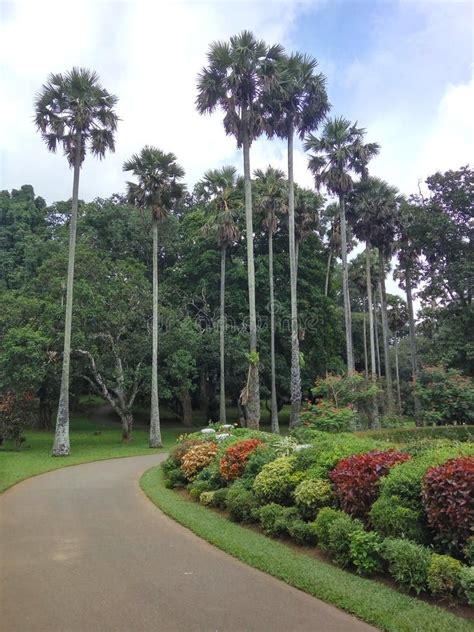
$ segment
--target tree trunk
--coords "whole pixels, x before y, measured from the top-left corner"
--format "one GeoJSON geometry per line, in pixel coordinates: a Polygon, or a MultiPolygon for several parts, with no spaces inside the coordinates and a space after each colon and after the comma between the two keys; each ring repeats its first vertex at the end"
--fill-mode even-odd
{"type": "Polygon", "coordinates": [[[221,268],[220,291],[220,418],[219,420],[221,424],[226,424],[226,411],[225,388],[225,286],[226,264],[226,246],[224,245],[221,250],[221,268]]]}
{"type": "Polygon", "coordinates": [[[375,341],[376,352],[377,364],[377,371],[379,379],[383,378],[382,377],[381,360],[380,347],[378,319],[378,313],[376,300],[374,295],[374,319],[375,341]]]}
{"type": "Polygon", "coordinates": [[[349,289],[348,272],[347,249],[346,220],[345,213],[345,200],[343,195],[339,195],[340,212],[342,265],[343,291],[344,312],[345,322],[346,347],[348,374],[354,373],[355,368],[354,361],[352,334],[352,325],[350,299],[349,289]]]}
{"type": "MultiPolygon", "coordinates": [[[[370,373],[372,382],[375,387],[377,380],[376,351],[375,343],[374,310],[372,292],[371,267],[371,253],[369,243],[366,243],[366,279],[369,317],[369,331],[370,349],[371,369],[370,373]]],[[[376,428],[380,427],[378,408],[377,396],[374,395],[372,403],[372,427],[376,428]]]]}
{"type": "Polygon", "coordinates": [[[331,269],[332,255],[332,249],[330,249],[328,257],[326,272],[325,285],[325,294],[326,298],[328,296],[329,284],[330,273],[331,269]]]}
{"type": "Polygon", "coordinates": [[[120,416],[122,424],[122,441],[127,443],[131,441],[132,437],[133,421],[133,416],[131,412],[123,412],[119,411],[120,416]]]}
{"type": "Polygon", "coordinates": [[[269,277],[270,299],[270,342],[271,364],[271,430],[275,433],[279,434],[278,410],[276,388],[276,373],[275,350],[275,330],[274,297],[273,261],[273,227],[271,227],[268,236],[269,260],[269,277]]]}
{"type": "MultiPolygon", "coordinates": [[[[250,143],[248,129],[245,128],[243,134],[243,150],[246,224],[247,258],[249,303],[249,329],[250,347],[249,370],[247,385],[246,409],[247,413],[247,427],[258,430],[260,419],[260,399],[259,376],[259,359],[257,351],[257,336],[255,294],[255,276],[252,197],[250,166],[250,143]]],[[[248,124],[244,121],[244,127],[248,124]]]]}
{"type": "Polygon", "coordinates": [[[180,396],[180,402],[182,409],[182,421],[184,425],[188,427],[192,426],[193,414],[192,408],[191,397],[188,389],[181,391],[180,396]]]}
{"type": "Polygon", "coordinates": [[[61,382],[54,443],[52,451],[52,456],[67,456],[70,452],[69,425],[69,390],[70,368],[71,342],[72,316],[75,256],[77,223],[78,203],[79,182],[81,163],[81,136],[79,132],[76,137],[76,150],[73,179],[72,205],[69,232],[69,243],[65,318],[64,345],[61,382]]]}
{"type": "Polygon", "coordinates": [[[388,324],[385,279],[385,259],[382,251],[379,249],[379,289],[381,302],[382,334],[384,354],[385,379],[386,383],[387,406],[389,414],[393,413],[394,409],[394,403],[392,379],[391,368],[389,353],[389,337],[388,324]]]}
{"type": "Polygon", "coordinates": [[[368,359],[367,342],[367,338],[366,315],[366,311],[365,300],[363,303],[363,334],[364,356],[364,367],[365,377],[367,381],[369,376],[368,367],[368,359]]]}
{"type": "Polygon", "coordinates": [[[300,360],[298,329],[297,298],[297,263],[296,258],[295,235],[294,194],[293,151],[293,129],[291,126],[288,136],[288,172],[289,194],[288,214],[289,226],[289,245],[290,267],[290,286],[291,308],[291,368],[290,389],[291,407],[289,427],[293,428],[299,424],[299,420],[302,394],[301,389],[300,360]]]}
{"type": "Polygon", "coordinates": [[[149,444],[151,448],[158,448],[162,447],[159,410],[158,387],[158,220],[153,212],[152,223],[153,249],[153,314],[152,337],[152,357],[151,402],[150,431],[149,444]]]}
{"type": "Polygon", "coordinates": [[[400,413],[401,416],[402,412],[401,387],[400,386],[399,363],[398,346],[398,337],[399,336],[395,335],[395,368],[396,374],[397,396],[399,415],[400,413]]]}
{"type": "Polygon", "coordinates": [[[200,374],[200,386],[199,403],[200,409],[204,414],[207,421],[209,412],[210,397],[209,390],[209,379],[208,374],[207,367],[203,367],[200,374]]]}
{"type": "MultiPolygon", "coordinates": [[[[405,267],[405,282],[407,299],[407,303],[409,322],[409,332],[410,348],[412,380],[413,386],[415,385],[418,373],[416,342],[415,321],[413,303],[411,273],[408,263],[405,267]]],[[[414,390],[413,390],[415,422],[417,426],[423,425],[421,417],[421,412],[419,400],[414,390]]]]}
{"type": "Polygon", "coordinates": [[[247,424],[247,420],[246,415],[245,408],[241,403],[240,398],[238,398],[237,403],[239,419],[240,427],[245,428],[247,424]]]}

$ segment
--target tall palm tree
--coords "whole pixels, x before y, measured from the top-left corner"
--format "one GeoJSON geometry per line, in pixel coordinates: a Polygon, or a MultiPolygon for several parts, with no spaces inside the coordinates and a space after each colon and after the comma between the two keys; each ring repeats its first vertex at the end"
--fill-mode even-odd
{"type": "Polygon", "coordinates": [[[310,133],[307,137],[304,145],[306,150],[312,152],[309,161],[309,168],[313,172],[318,189],[322,184],[332,195],[337,195],[339,200],[343,288],[347,362],[349,374],[355,370],[352,337],[352,325],[348,277],[346,212],[345,208],[347,196],[353,185],[353,179],[352,174],[357,173],[363,175],[366,171],[366,166],[371,157],[378,153],[379,147],[376,143],[363,144],[365,130],[343,118],[339,117],[327,121],[319,138],[310,133]]]}
{"type": "Polygon", "coordinates": [[[288,166],[288,205],[291,311],[291,403],[290,428],[298,425],[301,403],[301,387],[297,300],[297,261],[295,225],[294,148],[294,137],[296,133],[302,140],[308,132],[316,129],[329,110],[329,104],[325,87],[326,79],[324,75],[316,72],[317,60],[309,56],[296,53],[282,57],[278,64],[279,80],[267,94],[266,108],[267,132],[270,137],[274,135],[287,140],[288,166]]]}
{"type": "MultiPolygon", "coordinates": [[[[398,192],[396,188],[390,186],[384,181],[374,177],[366,177],[354,187],[349,199],[348,212],[348,218],[357,237],[366,242],[366,268],[368,297],[371,292],[371,247],[377,247],[379,254],[379,270],[378,281],[381,306],[382,328],[382,336],[384,352],[385,375],[387,391],[387,405],[389,410],[393,410],[394,401],[393,396],[392,375],[389,351],[389,338],[385,281],[387,261],[395,237],[398,209],[398,192]]],[[[375,360],[373,357],[375,349],[371,339],[372,376],[374,373],[375,360]]],[[[373,322],[369,325],[373,327],[373,322]]]]}
{"type": "Polygon", "coordinates": [[[211,231],[215,232],[217,236],[217,243],[221,251],[220,296],[220,421],[222,425],[226,423],[225,374],[225,291],[226,269],[226,255],[228,248],[237,242],[240,236],[240,231],[236,222],[242,206],[241,196],[237,188],[237,170],[231,166],[225,166],[220,169],[209,170],[205,173],[204,177],[196,186],[196,193],[208,206],[210,218],[205,227],[206,232],[211,231]]]}
{"type": "Polygon", "coordinates": [[[151,448],[162,447],[159,410],[158,387],[158,225],[169,213],[176,201],[180,199],[184,191],[184,185],[179,182],[184,176],[184,171],[176,161],[176,156],[172,153],[166,153],[152,146],[145,146],[139,154],[134,154],[123,166],[123,171],[131,172],[138,182],[127,182],[127,196],[129,202],[138,208],[151,212],[152,222],[153,256],[153,306],[152,351],[151,401],[150,434],[149,444],[151,448]]]}
{"type": "Polygon", "coordinates": [[[115,147],[114,133],[117,127],[118,117],[114,110],[118,98],[100,86],[98,73],[82,68],[74,68],[65,74],[51,74],[35,98],[35,123],[50,152],[55,152],[58,146],[61,146],[69,164],[73,169],[73,184],[71,214],[69,232],[69,245],[63,358],[61,384],[54,443],[52,454],[56,456],[67,456],[70,451],[69,428],[69,390],[72,314],[76,235],[80,171],[87,151],[102,159],[107,150],[114,151],[115,147]]]}
{"type": "Polygon", "coordinates": [[[399,340],[402,336],[408,322],[408,315],[407,304],[398,296],[392,296],[394,295],[388,297],[388,317],[389,329],[393,336],[395,353],[395,369],[397,392],[398,413],[402,415],[402,405],[400,379],[399,366],[399,355],[398,350],[399,344],[399,340]]]}
{"type": "Polygon", "coordinates": [[[211,113],[219,108],[225,113],[223,122],[226,133],[235,137],[239,148],[243,151],[248,280],[249,302],[249,334],[250,342],[249,365],[247,384],[242,394],[242,400],[246,403],[248,427],[258,428],[260,417],[259,360],[257,348],[257,332],[255,298],[255,282],[253,218],[250,160],[250,148],[252,143],[263,131],[263,108],[262,97],[277,79],[276,62],[282,57],[282,48],[278,45],[269,47],[261,40],[257,40],[249,31],[243,31],[238,35],[231,37],[229,42],[215,42],[211,44],[208,56],[208,66],[202,69],[198,78],[197,110],[202,114],[211,113]]]}
{"type": "Polygon", "coordinates": [[[256,190],[256,205],[264,214],[263,224],[268,233],[269,271],[270,306],[270,344],[271,366],[271,428],[273,433],[279,433],[278,411],[276,387],[275,335],[275,307],[273,261],[273,237],[278,225],[278,215],[286,209],[287,199],[287,185],[285,175],[282,171],[269,166],[265,172],[258,170],[254,171],[256,190]]]}

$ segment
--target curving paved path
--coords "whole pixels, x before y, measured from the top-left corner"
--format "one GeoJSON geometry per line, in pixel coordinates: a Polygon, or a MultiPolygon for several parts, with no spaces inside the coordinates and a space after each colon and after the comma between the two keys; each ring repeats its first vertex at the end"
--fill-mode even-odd
{"type": "Polygon", "coordinates": [[[275,632],[368,632],[374,629],[349,615],[236,560],[208,544],[161,513],[145,496],[137,484],[142,472],[164,459],[160,454],[91,463],[62,469],[33,478],[17,485],[0,496],[0,626],[3,632],[275,632]]]}

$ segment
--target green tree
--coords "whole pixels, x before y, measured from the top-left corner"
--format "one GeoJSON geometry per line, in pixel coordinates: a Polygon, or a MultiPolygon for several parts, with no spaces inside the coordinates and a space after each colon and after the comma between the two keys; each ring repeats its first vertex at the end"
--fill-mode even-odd
{"type": "Polygon", "coordinates": [[[258,428],[260,415],[259,362],[257,347],[257,328],[255,298],[255,274],[253,232],[253,216],[250,159],[250,145],[263,132],[262,96],[277,78],[276,63],[282,56],[282,48],[278,45],[268,47],[262,40],[256,40],[252,33],[243,30],[239,35],[231,37],[229,43],[216,42],[211,45],[208,55],[208,66],[201,71],[198,78],[197,110],[202,114],[212,112],[219,107],[225,114],[223,122],[226,133],[235,137],[239,148],[242,147],[243,153],[248,278],[250,350],[248,377],[243,399],[246,403],[249,427],[258,428]]]}
{"type": "Polygon", "coordinates": [[[221,424],[226,424],[225,360],[225,330],[226,326],[225,305],[226,257],[228,249],[240,239],[240,232],[237,222],[242,205],[241,196],[237,188],[237,172],[235,168],[230,166],[225,166],[220,169],[216,169],[206,172],[203,179],[197,184],[195,193],[207,203],[210,216],[205,226],[206,231],[214,231],[217,236],[217,243],[221,251],[220,294],[220,419],[221,424]]]}
{"type": "Polygon", "coordinates": [[[63,361],[60,396],[57,415],[55,438],[53,448],[53,456],[67,456],[70,450],[69,431],[69,387],[74,270],[79,183],[80,172],[87,150],[102,159],[107,150],[114,151],[115,147],[114,134],[117,127],[118,117],[114,110],[118,99],[100,86],[98,75],[92,71],[80,68],[75,68],[64,74],[51,74],[35,99],[35,123],[49,150],[55,152],[58,146],[62,146],[69,164],[74,169],[72,200],[70,223],[70,232],[63,361]]]}
{"type": "Polygon", "coordinates": [[[274,269],[273,238],[278,226],[279,216],[286,208],[287,186],[285,175],[282,171],[269,166],[265,171],[255,170],[256,207],[263,213],[263,225],[268,234],[268,257],[270,306],[270,351],[271,373],[271,424],[272,432],[279,433],[278,410],[276,379],[275,336],[275,307],[274,284],[274,269]]]}
{"type": "Polygon", "coordinates": [[[291,404],[290,427],[298,425],[301,405],[301,386],[297,294],[297,247],[295,229],[294,143],[295,132],[302,140],[308,132],[317,128],[330,108],[325,87],[326,79],[323,74],[316,74],[317,62],[315,58],[296,53],[282,58],[278,64],[279,80],[267,95],[268,112],[267,131],[270,136],[274,135],[287,140],[288,168],[288,214],[290,270],[291,314],[291,404]]]}
{"type": "Polygon", "coordinates": [[[345,331],[346,335],[346,350],[348,373],[353,372],[355,368],[352,338],[352,330],[350,300],[348,280],[346,208],[346,199],[353,186],[353,173],[365,174],[367,161],[378,153],[379,147],[374,143],[363,144],[365,130],[343,118],[339,117],[327,121],[319,138],[311,134],[307,135],[304,146],[306,150],[312,152],[309,161],[309,168],[313,172],[317,187],[324,185],[330,194],[337,195],[339,200],[342,268],[345,331]]]}
{"type": "Polygon", "coordinates": [[[137,182],[127,182],[128,201],[137,207],[151,212],[152,220],[153,252],[153,317],[151,397],[150,434],[150,448],[162,447],[159,410],[158,387],[158,223],[164,219],[183,194],[185,186],[179,182],[184,176],[184,171],[176,161],[176,156],[171,153],[165,153],[155,147],[145,146],[139,154],[134,154],[123,166],[123,170],[129,172],[136,178],[137,182]]]}

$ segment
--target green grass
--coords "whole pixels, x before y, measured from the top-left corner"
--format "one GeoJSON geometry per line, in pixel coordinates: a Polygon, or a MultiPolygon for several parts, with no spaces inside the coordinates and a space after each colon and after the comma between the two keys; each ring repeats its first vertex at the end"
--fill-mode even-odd
{"type": "MultiPolygon", "coordinates": [[[[67,457],[51,457],[51,450],[54,436],[52,432],[30,430],[26,432],[26,440],[21,451],[12,450],[10,443],[0,449],[0,493],[20,481],[32,476],[63,467],[98,460],[130,456],[142,455],[151,453],[148,443],[148,432],[144,430],[135,430],[133,434],[133,441],[129,444],[122,444],[120,426],[113,428],[105,427],[80,417],[71,419],[70,439],[71,443],[71,454],[67,457]]],[[[174,443],[178,435],[183,432],[183,428],[165,428],[162,431],[164,450],[169,449],[174,443]]]]}
{"type": "Polygon", "coordinates": [[[245,528],[165,487],[163,473],[160,467],[150,469],[142,476],[140,484],[145,493],[162,511],[212,544],[240,560],[322,600],[335,605],[384,630],[399,632],[467,632],[472,629],[472,623],[442,609],[406,595],[375,581],[359,577],[293,549],[252,530],[245,528]]]}

